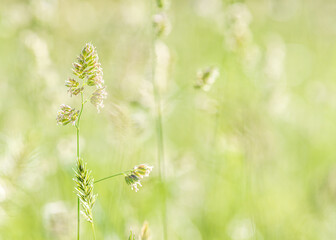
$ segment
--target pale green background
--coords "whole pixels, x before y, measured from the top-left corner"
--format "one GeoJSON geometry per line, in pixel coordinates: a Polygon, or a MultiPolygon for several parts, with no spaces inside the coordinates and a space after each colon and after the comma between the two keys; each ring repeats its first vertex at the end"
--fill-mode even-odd
{"type": "MultiPolygon", "coordinates": [[[[251,22],[247,26],[250,32],[249,40],[240,47],[230,48],[228,27],[224,22],[233,1],[207,0],[173,0],[168,11],[172,26],[172,33],[163,40],[169,49],[167,81],[162,89],[166,171],[169,240],[231,239],[300,240],[336,240],[336,127],[336,2],[332,0],[259,0],[241,1],[251,14],[251,22]],[[209,66],[217,66],[222,74],[208,93],[193,88],[197,70],[209,66]]],[[[138,233],[144,221],[148,221],[154,240],[162,239],[158,183],[157,150],[155,128],[155,112],[150,81],[151,15],[149,0],[100,0],[92,1],[58,0],[1,0],[0,7],[0,240],[76,239],[76,200],[72,178],[76,155],[75,128],[56,126],[56,115],[59,105],[63,103],[78,107],[79,100],[68,96],[64,82],[71,74],[71,65],[86,42],[91,42],[97,47],[109,96],[100,114],[90,105],[84,109],[81,125],[81,153],[96,179],[131,168],[136,164],[147,163],[154,166],[151,177],[143,181],[143,186],[138,193],[133,192],[121,177],[97,185],[95,189],[99,195],[94,211],[97,239],[127,239],[130,228],[138,233]]],[[[92,239],[90,225],[82,221],[82,239],[92,239]]]]}

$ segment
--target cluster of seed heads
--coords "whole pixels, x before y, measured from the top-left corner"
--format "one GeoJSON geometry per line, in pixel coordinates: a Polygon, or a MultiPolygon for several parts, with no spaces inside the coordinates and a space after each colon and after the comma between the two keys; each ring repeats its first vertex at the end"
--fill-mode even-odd
{"type": "MultiPolygon", "coordinates": [[[[73,63],[73,73],[81,80],[79,81],[73,78],[69,78],[65,83],[65,85],[68,89],[70,96],[74,96],[81,95],[81,112],[67,105],[62,104],[58,112],[57,121],[58,124],[65,125],[71,123],[77,127],[77,136],[79,136],[79,120],[85,103],[89,100],[97,108],[98,112],[104,106],[103,102],[107,95],[104,84],[102,68],[95,47],[90,43],[85,45],[81,53],[77,59],[77,62],[73,63]],[[96,88],[91,95],[89,99],[84,100],[84,95],[83,91],[85,86],[95,86],[96,88]]],[[[87,165],[79,155],[77,157],[77,161],[74,180],[76,184],[75,190],[82,207],[82,213],[89,222],[93,223],[93,217],[92,212],[97,196],[94,192],[94,180],[92,176],[91,171],[87,169],[87,165]]],[[[131,186],[132,190],[138,191],[138,186],[141,186],[140,180],[144,177],[148,177],[153,167],[145,164],[137,165],[131,170],[124,173],[126,183],[131,186]]],[[[135,239],[135,237],[132,233],[129,239],[135,239]]]]}
{"type": "MultiPolygon", "coordinates": [[[[73,78],[69,78],[69,79],[65,81],[65,85],[68,89],[70,96],[76,96],[84,91],[84,86],[95,86],[96,88],[93,92],[90,97],[90,102],[97,108],[98,112],[104,107],[103,101],[107,98],[107,93],[105,89],[103,77],[103,73],[97,52],[95,47],[91,43],[87,43],[83,49],[77,59],[77,62],[73,63],[73,73],[80,79],[82,83],[73,78]]],[[[78,117],[77,111],[74,109],[66,105],[61,105],[61,110],[58,112],[57,121],[58,124],[66,125],[71,122],[75,123],[78,117]],[[69,112],[71,109],[71,113],[69,112]]]]}
{"type": "Polygon", "coordinates": [[[96,49],[92,44],[88,43],[83,49],[81,53],[77,58],[77,62],[73,63],[73,70],[74,74],[85,81],[88,86],[96,86],[99,88],[103,87],[104,83],[103,77],[103,73],[99,59],[96,49]]]}
{"type": "Polygon", "coordinates": [[[75,188],[83,209],[81,213],[85,216],[86,220],[92,223],[93,222],[93,218],[92,211],[97,195],[93,193],[94,186],[94,180],[91,174],[91,171],[87,169],[87,164],[83,162],[82,158],[78,158],[75,172],[75,176],[74,180],[76,184],[75,188]]]}
{"type": "Polygon", "coordinates": [[[140,187],[142,186],[140,180],[144,177],[148,177],[153,168],[153,167],[146,164],[140,164],[142,165],[135,166],[133,170],[132,170],[127,174],[125,174],[125,180],[128,185],[130,185],[132,190],[135,190],[136,193],[139,189],[138,186],[140,187]]]}

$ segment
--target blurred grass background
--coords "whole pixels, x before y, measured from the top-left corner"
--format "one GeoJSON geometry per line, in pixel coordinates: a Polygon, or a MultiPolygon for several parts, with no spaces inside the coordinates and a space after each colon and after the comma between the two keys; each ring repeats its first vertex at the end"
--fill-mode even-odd
{"type": "MultiPolygon", "coordinates": [[[[255,239],[316,239],[327,240],[336,239],[336,166],[335,161],[336,121],[336,70],[334,66],[336,59],[336,2],[332,0],[252,0],[242,1],[210,0],[172,0],[168,13],[172,26],[171,34],[156,44],[158,60],[162,65],[160,83],[163,106],[163,120],[166,166],[168,239],[232,239],[236,240],[255,239]],[[221,74],[208,93],[193,88],[198,68],[217,65],[221,74]]],[[[0,8],[0,239],[75,239],[76,227],[76,199],[72,180],[76,154],[75,127],[57,127],[55,117],[61,103],[78,106],[79,100],[68,96],[64,82],[71,74],[71,65],[86,42],[91,42],[97,47],[109,96],[100,115],[91,105],[85,108],[81,123],[81,153],[96,179],[131,168],[136,164],[147,163],[154,166],[153,174],[143,182],[143,187],[136,193],[125,184],[122,177],[95,185],[98,198],[94,212],[97,239],[127,239],[130,229],[139,232],[144,221],[148,221],[153,239],[162,239],[159,196],[154,101],[150,79],[151,65],[150,61],[152,14],[149,0],[82,0],[1,0],[0,8]]],[[[82,239],[91,239],[90,225],[82,221],[82,239]]]]}

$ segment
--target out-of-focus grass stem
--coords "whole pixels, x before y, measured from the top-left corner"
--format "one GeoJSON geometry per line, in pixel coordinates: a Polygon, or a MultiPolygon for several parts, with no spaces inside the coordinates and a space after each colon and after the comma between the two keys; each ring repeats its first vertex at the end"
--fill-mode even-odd
{"type": "MultiPolygon", "coordinates": [[[[161,194],[160,193],[161,199],[161,210],[163,226],[163,230],[164,240],[168,240],[167,231],[167,216],[166,201],[165,176],[164,172],[165,166],[165,159],[164,138],[164,134],[162,120],[162,112],[161,99],[160,92],[155,74],[156,65],[157,65],[155,50],[155,45],[157,38],[154,27],[152,27],[151,36],[152,36],[151,43],[151,80],[152,80],[154,96],[156,108],[156,125],[157,145],[157,149],[158,153],[157,154],[159,174],[159,178],[161,194]]],[[[151,0],[150,6],[151,10],[151,15],[154,14],[154,5],[151,0]]]]}

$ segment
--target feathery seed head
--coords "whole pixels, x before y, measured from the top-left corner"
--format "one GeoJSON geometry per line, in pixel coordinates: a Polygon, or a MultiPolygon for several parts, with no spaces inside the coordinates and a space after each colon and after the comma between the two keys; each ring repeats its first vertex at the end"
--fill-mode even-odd
{"type": "Polygon", "coordinates": [[[136,191],[136,193],[139,189],[138,186],[140,187],[142,186],[140,180],[144,177],[148,177],[150,173],[152,170],[153,166],[150,166],[146,164],[140,164],[142,165],[135,166],[133,170],[128,174],[125,174],[125,180],[127,184],[131,186],[131,189],[136,191]]]}
{"type": "Polygon", "coordinates": [[[73,70],[74,74],[78,76],[81,79],[85,80],[88,86],[93,86],[102,87],[104,83],[103,77],[103,73],[99,59],[96,49],[91,43],[87,43],[80,54],[77,59],[77,62],[73,63],[73,70]]]}
{"type": "Polygon", "coordinates": [[[97,89],[93,92],[93,93],[90,99],[90,101],[97,109],[99,113],[99,111],[101,110],[99,109],[104,107],[103,100],[107,98],[107,93],[105,89],[105,87],[101,87],[97,89]]]}
{"type": "Polygon", "coordinates": [[[214,67],[207,67],[209,68],[199,70],[197,73],[197,77],[195,85],[196,88],[200,88],[204,90],[205,91],[209,91],[212,85],[220,75],[219,72],[218,68],[214,67]]]}
{"type": "Polygon", "coordinates": [[[73,180],[75,181],[76,185],[75,189],[79,198],[81,203],[82,209],[81,213],[85,216],[86,220],[90,222],[93,222],[93,218],[92,211],[97,195],[93,193],[93,188],[94,180],[91,174],[91,171],[87,169],[87,164],[83,162],[83,159],[79,158],[77,160],[77,166],[75,172],[75,177],[73,180]]]}
{"type": "Polygon", "coordinates": [[[153,25],[155,32],[158,37],[162,36],[166,36],[170,33],[171,29],[171,24],[169,20],[169,19],[165,13],[158,13],[160,14],[155,14],[153,17],[153,25]]]}
{"type": "Polygon", "coordinates": [[[63,104],[59,107],[61,108],[58,112],[57,119],[56,117],[57,123],[57,124],[65,126],[66,125],[70,123],[71,123],[74,125],[78,117],[79,113],[79,111],[75,110],[76,109],[70,107],[70,106],[63,104]]]}

